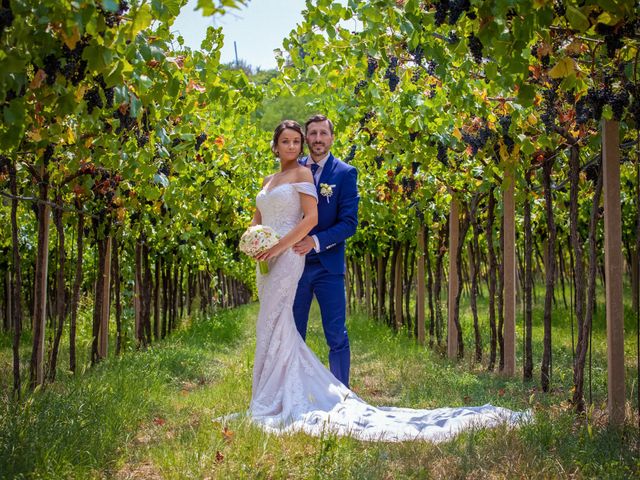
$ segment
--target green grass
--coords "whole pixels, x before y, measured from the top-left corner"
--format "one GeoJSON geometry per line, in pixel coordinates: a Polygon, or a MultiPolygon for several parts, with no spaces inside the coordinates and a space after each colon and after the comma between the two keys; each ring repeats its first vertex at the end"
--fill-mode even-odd
{"type": "MultiPolygon", "coordinates": [[[[534,341],[536,380],[526,385],[518,378],[506,378],[470,361],[451,362],[429,349],[419,347],[402,332],[397,334],[358,313],[348,319],[352,348],[352,388],[371,404],[427,408],[490,403],[520,410],[533,408],[535,421],[514,431],[501,428],[467,432],[446,443],[407,442],[399,444],[361,442],[332,436],[316,438],[303,435],[269,436],[243,419],[232,421],[227,432],[216,418],[229,413],[246,411],[249,405],[257,305],[250,305],[205,319],[196,318],[169,339],[143,352],[129,352],[121,358],[112,358],[78,376],[62,375],[59,382],[33,395],[17,406],[0,396],[0,478],[164,478],[168,479],[303,478],[397,479],[408,478],[636,478],[640,475],[638,421],[630,419],[622,430],[608,429],[601,407],[606,397],[606,358],[602,315],[595,320],[593,376],[594,406],[585,418],[579,419],[570,411],[571,365],[570,323],[560,301],[554,315],[554,361],[553,392],[545,395],[537,389],[541,346],[541,311],[535,311],[534,341]]],[[[634,407],[635,349],[634,317],[629,313],[625,350],[634,355],[628,361],[629,412],[634,407]]],[[[313,306],[308,342],[323,360],[327,357],[318,310],[313,306]]],[[[0,339],[0,363],[10,359],[9,343],[6,338],[0,339]]],[[[468,354],[472,348],[470,329],[466,329],[468,354]]]]}

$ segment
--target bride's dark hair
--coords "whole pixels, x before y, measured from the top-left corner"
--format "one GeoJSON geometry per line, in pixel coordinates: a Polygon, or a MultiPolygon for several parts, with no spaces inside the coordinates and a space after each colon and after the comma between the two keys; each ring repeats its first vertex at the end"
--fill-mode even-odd
{"type": "Polygon", "coordinates": [[[304,152],[304,134],[301,125],[297,122],[293,120],[284,120],[275,128],[271,145],[271,149],[274,154],[278,157],[276,149],[278,142],[279,137],[285,129],[290,129],[295,131],[300,134],[301,140],[301,149],[299,155],[302,155],[304,152]]]}

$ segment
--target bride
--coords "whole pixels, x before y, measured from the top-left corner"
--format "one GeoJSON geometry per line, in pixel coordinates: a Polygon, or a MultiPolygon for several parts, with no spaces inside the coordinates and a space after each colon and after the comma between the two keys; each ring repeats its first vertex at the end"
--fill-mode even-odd
{"type": "Polygon", "coordinates": [[[304,134],[298,122],[286,120],[278,125],[273,136],[272,149],[280,162],[280,171],[265,178],[256,199],[257,208],[252,223],[267,225],[274,229],[281,237],[277,245],[259,254],[255,259],[269,261],[269,273],[263,275],[257,269],[257,283],[260,306],[256,331],[256,348],[253,372],[252,395],[249,413],[251,420],[267,431],[278,433],[301,431],[320,436],[325,432],[350,436],[363,440],[396,441],[420,439],[434,441],[446,440],[463,429],[495,425],[502,422],[517,423],[527,415],[488,405],[477,407],[443,408],[428,410],[370,406],[338,381],[307,346],[296,328],[292,308],[298,282],[304,268],[304,256],[294,253],[291,247],[305,236],[317,223],[317,190],[310,170],[297,162],[304,149],[304,134]]]}

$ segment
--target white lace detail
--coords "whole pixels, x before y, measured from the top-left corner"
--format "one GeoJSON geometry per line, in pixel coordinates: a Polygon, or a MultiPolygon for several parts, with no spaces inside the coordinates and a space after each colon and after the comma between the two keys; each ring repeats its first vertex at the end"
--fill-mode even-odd
{"type": "Polygon", "coordinates": [[[316,186],[308,182],[297,182],[281,184],[268,190],[263,189],[257,194],[256,203],[262,215],[262,224],[271,226],[279,235],[284,235],[290,230],[299,222],[303,215],[300,205],[299,196],[294,194],[296,192],[312,196],[317,200],[316,186]]]}
{"type": "MultiPolygon", "coordinates": [[[[256,348],[253,375],[252,396],[249,414],[253,421],[268,431],[276,433],[303,431],[313,435],[320,435],[327,431],[366,440],[398,441],[416,439],[436,441],[447,439],[461,430],[479,426],[489,426],[506,421],[512,425],[529,417],[529,413],[519,413],[493,406],[450,408],[431,410],[419,410],[370,406],[337,380],[306,345],[296,330],[292,307],[299,279],[304,269],[304,257],[289,249],[269,263],[269,273],[263,276],[257,269],[257,279],[260,307],[256,330],[256,348]]],[[[257,204],[262,217],[262,223],[275,229],[280,235],[284,235],[298,223],[302,217],[299,192],[317,197],[315,185],[306,182],[279,185],[270,190],[262,190],[257,197],[257,204]]]]}

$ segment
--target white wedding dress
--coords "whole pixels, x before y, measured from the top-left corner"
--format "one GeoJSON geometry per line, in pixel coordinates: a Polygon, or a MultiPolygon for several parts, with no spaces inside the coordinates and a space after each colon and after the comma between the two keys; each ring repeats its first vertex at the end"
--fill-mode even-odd
{"type": "MultiPolygon", "coordinates": [[[[477,407],[443,408],[427,410],[370,406],[338,381],[307,346],[296,329],[292,309],[298,281],[304,269],[304,258],[289,249],[269,263],[269,274],[256,273],[260,306],[256,330],[257,334],[250,410],[248,414],[252,421],[269,432],[280,433],[303,431],[316,436],[326,433],[351,436],[360,440],[399,441],[419,439],[433,441],[446,440],[462,430],[476,427],[491,426],[504,422],[515,425],[529,415],[489,405],[477,407]]],[[[302,219],[300,193],[318,198],[314,184],[303,182],[284,184],[259,192],[256,202],[262,217],[262,223],[271,227],[283,236],[302,219]]]]}

